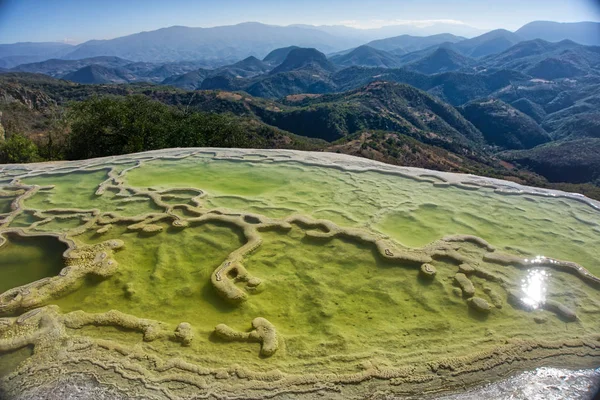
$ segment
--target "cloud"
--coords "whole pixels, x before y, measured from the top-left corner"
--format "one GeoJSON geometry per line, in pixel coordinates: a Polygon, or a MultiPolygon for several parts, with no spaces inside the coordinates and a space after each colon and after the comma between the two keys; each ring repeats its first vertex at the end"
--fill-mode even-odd
{"type": "Polygon", "coordinates": [[[366,20],[368,21],[350,20],[341,21],[337,24],[354,28],[363,29],[374,29],[389,26],[410,26],[420,28],[424,28],[439,24],[446,24],[464,26],[468,26],[467,24],[459,20],[447,19],[416,20],[411,20],[393,19],[389,20],[379,19],[366,20]]]}

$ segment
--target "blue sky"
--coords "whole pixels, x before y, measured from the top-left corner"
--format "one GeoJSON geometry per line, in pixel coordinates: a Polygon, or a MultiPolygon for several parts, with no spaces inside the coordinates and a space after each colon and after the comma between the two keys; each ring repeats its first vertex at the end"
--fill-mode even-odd
{"type": "Polygon", "coordinates": [[[10,43],[22,41],[62,41],[81,42],[91,39],[107,39],[143,31],[176,25],[203,27],[234,24],[247,21],[255,21],[272,24],[285,25],[297,23],[321,25],[343,24],[363,28],[377,27],[401,22],[417,24],[424,20],[450,20],[484,29],[505,28],[513,30],[532,20],[550,20],[567,22],[587,20],[600,21],[600,0],[362,0],[168,0],[0,0],[0,43],[10,43]]]}

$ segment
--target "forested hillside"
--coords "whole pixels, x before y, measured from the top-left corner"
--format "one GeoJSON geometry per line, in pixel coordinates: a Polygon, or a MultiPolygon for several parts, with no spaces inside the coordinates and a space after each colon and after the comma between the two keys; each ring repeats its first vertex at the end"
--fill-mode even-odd
{"type": "MultiPolygon", "coordinates": [[[[41,75],[20,73],[0,75],[0,107],[4,136],[0,146],[1,162],[22,162],[84,158],[170,147],[197,146],[283,148],[341,152],[370,158],[390,163],[497,177],[534,185],[568,189],[598,197],[598,188],[588,183],[596,179],[594,173],[587,174],[584,180],[555,179],[555,175],[544,177],[549,169],[539,168],[531,160],[536,153],[506,153],[501,150],[522,147],[504,146],[496,140],[521,126],[529,126],[544,141],[551,140],[547,133],[537,131],[534,118],[500,100],[490,102],[496,106],[490,108],[484,103],[472,103],[458,109],[423,91],[407,85],[380,81],[344,93],[319,95],[290,95],[278,101],[255,97],[243,92],[213,91],[192,91],[149,84],[82,85],[41,75]],[[466,118],[470,107],[481,108],[487,117],[485,126],[466,118]],[[517,169],[515,162],[525,167],[517,169]]],[[[565,154],[561,165],[569,164],[571,153],[565,154]]],[[[527,112],[527,100],[520,100],[521,108],[527,112]]],[[[536,144],[525,141],[527,148],[536,144]]],[[[533,139],[527,135],[518,140],[533,139]]]]}

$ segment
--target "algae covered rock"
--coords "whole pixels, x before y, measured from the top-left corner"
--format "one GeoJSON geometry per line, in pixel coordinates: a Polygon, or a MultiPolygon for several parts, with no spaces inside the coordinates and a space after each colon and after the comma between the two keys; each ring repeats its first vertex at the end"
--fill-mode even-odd
{"type": "Polygon", "coordinates": [[[469,274],[475,272],[475,268],[469,264],[465,263],[463,263],[459,265],[459,272],[465,274],[469,274]]]}
{"type": "Polygon", "coordinates": [[[151,234],[152,233],[158,233],[162,231],[163,229],[163,227],[159,225],[153,224],[147,224],[149,225],[145,225],[142,229],[142,232],[151,234]]]}
{"type": "Polygon", "coordinates": [[[468,297],[472,297],[475,293],[475,289],[472,282],[471,281],[465,274],[461,273],[456,273],[454,279],[456,284],[460,287],[462,291],[464,296],[468,297]]]}
{"type": "Polygon", "coordinates": [[[483,289],[484,291],[489,297],[492,303],[496,308],[501,309],[503,306],[503,301],[501,296],[491,288],[487,286],[486,285],[483,289]]]}
{"type": "Polygon", "coordinates": [[[96,231],[97,234],[103,234],[108,232],[113,227],[112,224],[107,224],[98,229],[96,231]]]}
{"type": "Polygon", "coordinates": [[[194,335],[193,330],[191,324],[185,322],[181,322],[177,327],[174,334],[175,339],[179,340],[184,346],[189,346],[193,339],[194,335]]]}
{"type": "Polygon", "coordinates": [[[252,320],[252,325],[255,330],[250,333],[250,337],[262,343],[261,354],[264,356],[270,356],[274,354],[278,349],[278,340],[276,330],[274,326],[270,322],[264,318],[259,317],[252,320]]]}
{"type": "MultiPolygon", "coordinates": [[[[575,312],[563,304],[555,300],[548,299],[539,305],[541,308],[554,313],[560,318],[568,322],[575,322],[578,318],[575,312]]],[[[517,290],[512,289],[508,291],[508,298],[510,303],[514,306],[530,311],[536,308],[532,306],[524,301],[522,293],[517,290]]]]}
{"type": "Polygon", "coordinates": [[[420,275],[425,278],[429,279],[433,279],[437,273],[437,272],[436,268],[432,265],[427,263],[421,265],[420,270],[420,275]]]}
{"type": "Polygon", "coordinates": [[[467,300],[467,302],[470,308],[476,311],[483,313],[488,313],[491,311],[491,307],[489,303],[484,299],[479,297],[473,297],[467,300]]]}
{"type": "Polygon", "coordinates": [[[514,289],[511,289],[507,290],[507,298],[509,303],[514,307],[520,308],[522,309],[529,310],[531,307],[524,303],[522,299],[522,293],[518,290],[514,289]]]}
{"type": "Polygon", "coordinates": [[[181,220],[177,219],[172,222],[172,226],[176,228],[185,228],[189,226],[189,222],[184,220],[181,220]]]}
{"type": "Polygon", "coordinates": [[[260,278],[251,276],[241,263],[232,261],[226,261],[212,274],[211,279],[212,284],[218,293],[223,299],[232,304],[238,304],[247,300],[248,294],[242,289],[235,284],[241,282],[246,284],[245,289],[250,292],[257,293],[262,281],[260,278]]]}
{"type": "Polygon", "coordinates": [[[137,293],[134,287],[133,283],[129,282],[128,283],[124,285],[123,290],[126,298],[128,299],[132,299],[136,294],[137,293]]]}
{"type": "Polygon", "coordinates": [[[577,321],[577,316],[575,312],[566,306],[559,302],[554,300],[547,300],[544,305],[544,308],[549,311],[553,312],[564,319],[570,321],[577,321]]]}
{"type": "Polygon", "coordinates": [[[164,323],[157,321],[141,318],[115,310],[111,310],[104,313],[89,313],[79,310],[67,314],[63,317],[63,321],[66,327],[73,329],[80,329],[86,326],[110,326],[137,331],[143,333],[143,340],[147,342],[151,342],[167,336],[166,328],[164,323]]]}
{"type": "Polygon", "coordinates": [[[234,330],[225,324],[219,324],[215,327],[214,332],[219,338],[230,341],[247,341],[249,337],[249,333],[234,330]]]}
{"type": "Polygon", "coordinates": [[[229,341],[250,342],[257,342],[261,343],[261,348],[260,355],[268,357],[272,355],[278,350],[278,337],[275,327],[267,320],[261,317],[257,317],[251,322],[254,329],[250,332],[245,332],[237,331],[224,324],[220,324],[216,326],[214,331],[215,335],[222,339],[229,341]]]}

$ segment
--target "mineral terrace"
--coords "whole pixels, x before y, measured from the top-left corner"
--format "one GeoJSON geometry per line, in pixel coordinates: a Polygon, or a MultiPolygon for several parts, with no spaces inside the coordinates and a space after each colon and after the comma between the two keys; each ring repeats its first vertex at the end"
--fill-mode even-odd
{"type": "Polygon", "coordinates": [[[65,379],[92,380],[105,389],[106,399],[116,392],[132,398],[168,399],[233,398],[356,398],[452,391],[541,366],[584,368],[600,366],[600,204],[581,196],[530,188],[492,179],[398,167],[336,154],[268,150],[173,149],[77,162],[0,166],[0,397],[8,399],[54,389],[65,379]]]}

